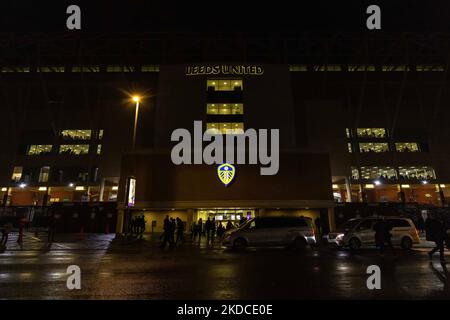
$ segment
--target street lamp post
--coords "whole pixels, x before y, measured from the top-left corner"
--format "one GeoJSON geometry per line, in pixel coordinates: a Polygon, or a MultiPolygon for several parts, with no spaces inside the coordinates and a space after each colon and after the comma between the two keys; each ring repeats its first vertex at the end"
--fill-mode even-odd
{"type": "Polygon", "coordinates": [[[135,96],[134,95],[133,100],[136,103],[135,108],[135,117],[134,124],[133,137],[132,148],[133,152],[135,150],[136,138],[137,127],[139,110],[140,97],[139,96],[135,96]]]}

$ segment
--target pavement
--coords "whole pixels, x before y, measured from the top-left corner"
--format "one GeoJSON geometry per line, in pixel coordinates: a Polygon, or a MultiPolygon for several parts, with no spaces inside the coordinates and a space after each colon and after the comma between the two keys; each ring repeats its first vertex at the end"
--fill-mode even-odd
{"type": "MultiPolygon", "coordinates": [[[[209,245],[204,240],[200,244],[187,242],[174,248],[161,250],[157,237],[128,241],[114,240],[114,234],[85,234],[82,240],[78,234],[58,234],[53,244],[47,246],[45,234],[37,235],[26,233],[21,247],[16,243],[17,235],[11,235],[6,250],[0,253],[0,299],[216,299],[220,300],[235,299],[450,299],[450,282],[446,265],[440,263],[437,255],[431,262],[426,254],[431,244],[426,242],[408,252],[399,249],[395,255],[389,252],[382,256],[373,248],[362,249],[355,252],[331,249],[325,246],[310,248],[303,252],[278,248],[251,248],[238,252],[223,248],[219,244],[209,245]],[[381,290],[369,290],[366,285],[367,277],[367,267],[375,264],[381,268],[381,290]],[[68,277],[67,268],[71,265],[78,265],[81,270],[81,290],[68,290],[66,284],[68,277]]],[[[446,257],[450,262],[450,255],[446,251],[446,257]]]]}

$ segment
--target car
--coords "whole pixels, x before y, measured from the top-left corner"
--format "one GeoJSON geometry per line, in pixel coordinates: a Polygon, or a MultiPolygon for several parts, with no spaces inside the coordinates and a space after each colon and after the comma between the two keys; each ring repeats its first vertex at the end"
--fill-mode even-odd
{"type": "Polygon", "coordinates": [[[299,249],[303,249],[308,246],[312,246],[316,244],[316,240],[312,220],[306,217],[292,217],[279,216],[275,217],[256,217],[250,220],[233,230],[227,231],[224,235],[222,242],[224,246],[236,249],[240,249],[251,246],[280,246],[293,247],[299,249]]]}
{"type": "Polygon", "coordinates": [[[341,226],[334,231],[333,232],[329,232],[326,238],[329,246],[336,248],[344,247],[343,246],[343,239],[344,235],[355,227],[361,220],[362,219],[356,218],[352,219],[351,219],[346,222],[341,226]]]}
{"type": "Polygon", "coordinates": [[[385,220],[391,226],[392,242],[393,246],[399,246],[404,249],[407,250],[412,248],[414,244],[418,244],[420,241],[418,232],[414,224],[411,219],[403,217],[368,217],[370,218],[356,219],[351,219],[340,228],[339,232],[330,233],[328,237],[328,243],[338,247],[347,247],[351,249],[358,249],[363,246],[375,245],[375,237],[374,224],[381,220],[385,220]]]}

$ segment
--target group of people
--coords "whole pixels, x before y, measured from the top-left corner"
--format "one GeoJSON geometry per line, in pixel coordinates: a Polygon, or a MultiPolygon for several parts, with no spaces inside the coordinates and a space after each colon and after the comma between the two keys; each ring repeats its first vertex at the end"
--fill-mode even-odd
{"type": "Polygon", "coordinates": [[[208,244],[213,244],[216,237],[221,239],[225,232],[234,228],[244,223],[248,219],[243,218],[235,225],[229,220],[226,224],[226,226],[223,225],[222,222],[216,222],[214,216],[211,220],[208,216],[208,218],[204,223],[201,217],[197,222],[194,222],[191,226],[191,239],[193,242],[198,241],[199,244],[202,237],[206,237],[208,244]]]}
{"type": "Polygon", "coordinates": [[[178,217],[175,219],[171,218],[167,215],[164,220],[163,229],[163,233],[160,238],[161,242],[161,248],[165,248],[168,244],[170,248],[176,246],[178,242],[184,243],[185,239],[184,238],[184,233],[185,227],[183,221],[178,217]]]}
{"type": "Polygon", "coordinates": [[[135,217],[131,219],[129,224],[128,227],[129,228],[128,233],[136,236],[136,238],[142,239],[146,226],[146,221],[143,214],[135,217]]]}

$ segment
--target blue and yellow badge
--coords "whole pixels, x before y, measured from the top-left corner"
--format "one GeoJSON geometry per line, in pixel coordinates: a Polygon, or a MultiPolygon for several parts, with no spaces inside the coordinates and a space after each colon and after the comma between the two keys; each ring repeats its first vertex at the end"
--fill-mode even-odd
{"type": "Polygon", "coordinates": [[[233,180],[235,176],[235,168],[233,165],[226,163],[221,165],[217,168],[218,179],[219,178],[222,183],[226,186],[228,186],[233,180]]]}

